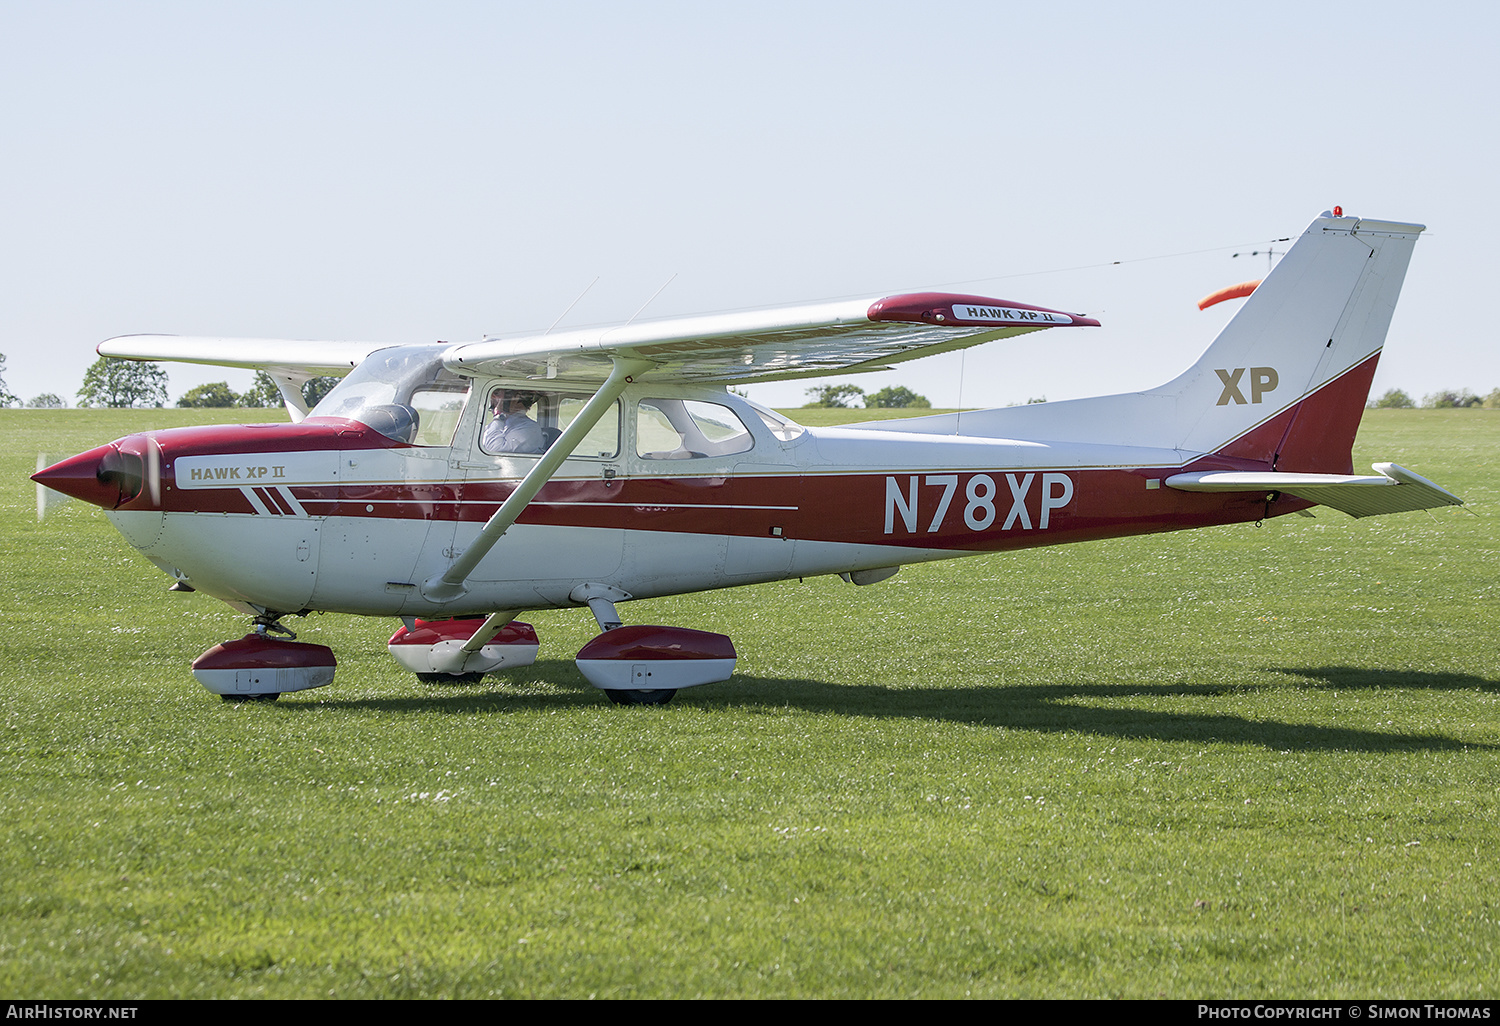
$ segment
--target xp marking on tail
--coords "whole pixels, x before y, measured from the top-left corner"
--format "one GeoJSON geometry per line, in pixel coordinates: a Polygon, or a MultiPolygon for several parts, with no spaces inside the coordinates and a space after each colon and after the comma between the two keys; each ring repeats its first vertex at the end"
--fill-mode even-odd
{"type": "Polygon", "coordinates": [[[330,682],[335,662],[325,648],[288,642],[283,617],[323,610],[402,619],[391,654],[421,677],[471,678],[535,659],[535,634],[516,618],[532,608],[589,607],[602,633],[579,654],[580,670],[619,704],[661,704],[682,688],[728,679],[736,656],[727,636],[671,626],[622,626],[619,602],[825,573],[870,585],[905,564],[985,552],[1261,520],[1323,504],[1358,517],[1455,504],[1461,500],[1404,467],[1377,463],[1375,476],[1353,475],[1351,447],[1420,225],[1329,215],[1317,217],[1192,368],[1149,391],[836,428],[806,429],[728,390],[744,383],[883,369],[915,358],[1061,327],[1098,327],[1090,317],[986,297],[931,293],[450,344],[384,347],[366,343],[125,336],[100,344],[103,356],[262,368],[282,385],[292,424],[180,429],[128,436],[37,472],[36,481],[101,506],[126,539],[177,581],[220,598],[252,618],[254,632],[194,664],[201,683],[228,698],[262,698],[330,682]],[[495,416],[534,418],[542,452],[506,452],[485,430],[495,416]],[[298,383],[319,374],[346,375],[313,411],[302,407],[298,383]],[[523,414],[494,399],[519,390],[533,402],[523,414]]]}

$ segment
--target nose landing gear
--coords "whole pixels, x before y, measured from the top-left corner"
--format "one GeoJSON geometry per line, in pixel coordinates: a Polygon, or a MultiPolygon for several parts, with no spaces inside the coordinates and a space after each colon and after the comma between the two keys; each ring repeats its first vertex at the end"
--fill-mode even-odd
{"type": "Polygon", "coordinates": [[[194,677],[210,691],[231,702],[275,701],[282,693],[325,686],[332,683],[337,663],[331,649],[326,646],[295,642],[295,634],[279,623],[280,617],[267,614],[255,618],[253,631],[240,639],[223,642],[204,652],[192,665],[194,677]],[[274,633],[287,636],[287,640],[270,636],[274,633]]]}

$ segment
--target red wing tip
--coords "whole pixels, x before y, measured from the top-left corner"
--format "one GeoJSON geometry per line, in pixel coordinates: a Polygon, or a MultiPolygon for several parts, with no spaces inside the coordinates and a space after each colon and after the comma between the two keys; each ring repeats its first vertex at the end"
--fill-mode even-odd
{"type": "Polygon", "coordinates": [[[905,322],[947,326],[1001,326],[1038,328],[1064,326],[1100,326],[1100,322],[1093,318],[1026,304],[980,296],[940,293],[916,293],[887,297],[874,302],[866,314],[872,322],[905,322]]]}

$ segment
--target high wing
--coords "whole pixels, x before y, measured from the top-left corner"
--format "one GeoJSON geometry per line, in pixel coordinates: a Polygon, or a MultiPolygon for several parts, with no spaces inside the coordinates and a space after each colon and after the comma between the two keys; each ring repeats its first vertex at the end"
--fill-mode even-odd
{"type": "Polygon", "coordinates": [[[502,373],[547,379],[564,378],[598,382],[595,394],[448,569],[422,583],[422,594],[439,602],[455,598],[466,591],[468,577],[575,446],[630,382],[679,381],[742,383],[884,369],[888,365],[1055,326],[1099,324],[1088,317],[978,297],[922,292],[880,299],[693,318],[456,345],[444,352],[444,365],[460,374],[502,373]]]}
{"type": "MultiPolygon", "coordinates": [[[[442,360],[454,372],[470,377],[485,373],[603,382],[621,359],[646,368],[633,376],[636,381],[696,381],[732,384],[883,370],[894,364],[1058,326],[1099,326],[1099,321],[1085,316],[979,296],[938,293],[911,293],[879,298],[611,326],[447,345],[442,360]]],[[[183,362],[265,370],[277,384],[294,421],[308,413],[301,399],[300,386],[313,376],[345,374],[387,343],[224,338],[143,334],[114,337],[98,345],[100,355],[122,359],[183,362]]]]}
{"type": "Polygon", "coordinates": [[[1273,491],[1287,494],[1336,509],[1358,518],[1367,516],[1463,504],[1463,500],[1418,474],[1392,463],[1373,464],[1378,476],[1363,476],[1305,473],[1253,472],[1199,472],[1169,476],[1165,482],[1168,487],[1184,491],[1211,492],[1273,491]]]}
{"type": "Polygon", "coordinates": [[[1056,326],[1099,326],[1099,321],[1084,316],[978,296],[937,293],[913,293],[880,298],[668,320],[457,344],[444,353],[444,364],[460,374],[503,373],[548,378],[603,380],[617,358],[650,361],[652,368],[636,375],[636,380],[710,381],[736,384],[884,370],[895,364],[1056,326]]]}

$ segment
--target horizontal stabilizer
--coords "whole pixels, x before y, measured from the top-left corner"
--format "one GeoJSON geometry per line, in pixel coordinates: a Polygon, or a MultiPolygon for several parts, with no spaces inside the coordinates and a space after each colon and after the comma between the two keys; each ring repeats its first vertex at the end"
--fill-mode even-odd
{"type": "Polygon", "coordinates": [[[1395,464],[1381,463],[1372,465],[1378,476],[1364,476],[1306,473],[1252,472],[1202,472],[1173,475],[1164,481],[1168,487],[1184,491],[1203,492],[1279,492],[1342,511],[1356,518],[1368,516],[1463,504],[1463,500],[1425,478],[1395,464]]]}

